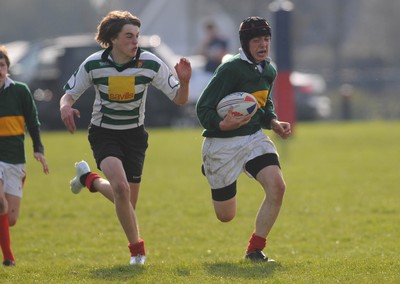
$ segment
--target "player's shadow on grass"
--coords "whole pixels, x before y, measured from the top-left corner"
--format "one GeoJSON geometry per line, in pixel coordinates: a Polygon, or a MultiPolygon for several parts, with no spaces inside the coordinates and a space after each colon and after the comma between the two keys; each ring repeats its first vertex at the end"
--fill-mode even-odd
{"type": "Polygon", "coordinates": [[[204,264],[206,270],[210,275],[228,278],[264,279],[273,275],[275,271],[281,268],[281,265],[275,262],[264,262],[254,263],[247,261],[242,261],[238,263],[221,262],[213,263],[208,263],[204,264]]]}
{"type": "Polygon", "coordinates": [[[132,278],[139,277],[143,273],[145,268],[144,266],[121,265],[119,266],[107,267],[95,269],[91,271],[91,274],[92,278],[102,280],[119,281],[121,281],[126,282],[124,281],[132,280],[132,278]]]}

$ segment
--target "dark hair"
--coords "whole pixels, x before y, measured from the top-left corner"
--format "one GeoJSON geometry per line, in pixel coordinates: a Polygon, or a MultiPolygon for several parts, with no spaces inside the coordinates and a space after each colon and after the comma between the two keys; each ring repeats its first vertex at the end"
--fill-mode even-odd
{"type": "Polygon", "coordinates": [[[111,40],[115,38],[122,29],[124,25],[129,24],[136,25],[134,26],[140,27],[141,25],[139,18],[133,15],[127,11],[111,11],[104,17],[100,23],[97,28],[97,33],[95,39],[102,47],[106,48],[113,45],[111,40]]]}
{"type": "Polygon", "coordinates": [[[250,55],[249,48],[249,42],[252,38],[260,36],[272,36],[271,28],[268,22],[263,18],[256,16],[251,16],[242,21],[239,28],[239,36],[241,45],[243,50],[248,56],[250,55]]]}
{"type": "Polygon", "coordinates": [[[8,54],[7,48],[3,45],[1,45],[0,48],[0,59],[3,59],[4,58],[8,68],[10,67],[10,60],[8,54]]]}

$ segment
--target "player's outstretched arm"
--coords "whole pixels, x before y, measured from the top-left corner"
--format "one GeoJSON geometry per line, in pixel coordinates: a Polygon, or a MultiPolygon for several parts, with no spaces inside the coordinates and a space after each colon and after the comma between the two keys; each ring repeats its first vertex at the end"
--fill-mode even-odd
{"type": "Polygon", "coordinates": [[[177,96],[175,97],[174,102],[175,103],[179,105],[183,105],[187,103],[189,94],[189,83],[191,78],[192,72],[191,64],[189,60],[186,58],[181,58],[179,62],[174,67],[176,71],[178,78],[180,82],[180,86],[178,90],[177,96]]]}

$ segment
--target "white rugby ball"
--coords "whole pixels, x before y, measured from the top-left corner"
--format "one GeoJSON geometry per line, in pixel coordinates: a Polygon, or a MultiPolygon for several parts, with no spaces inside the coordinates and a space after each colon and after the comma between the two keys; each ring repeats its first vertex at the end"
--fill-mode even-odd
{"type": "Polygon", "coordinates": [[[257,110],[257,102],[256,98],[252,95],[248,93],[244,92],[236,92],[230,94],[226,96],[218,103],[217,108],[217,112],[220,117],[223,118],[227,115],[229,109],[232,108],[233,116],[242,116],[250,114],[254,115],[257,110]]]}

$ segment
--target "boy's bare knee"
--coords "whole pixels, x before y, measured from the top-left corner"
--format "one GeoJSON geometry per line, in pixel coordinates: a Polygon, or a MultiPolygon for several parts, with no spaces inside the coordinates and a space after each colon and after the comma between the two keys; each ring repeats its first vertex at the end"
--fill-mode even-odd
{"type": "Polygon", "coordinates": [[[233,214],[217,214],[217,216],[218,220],[225,223],[230,221],[234,219],[235,215],[233,214]]]}

